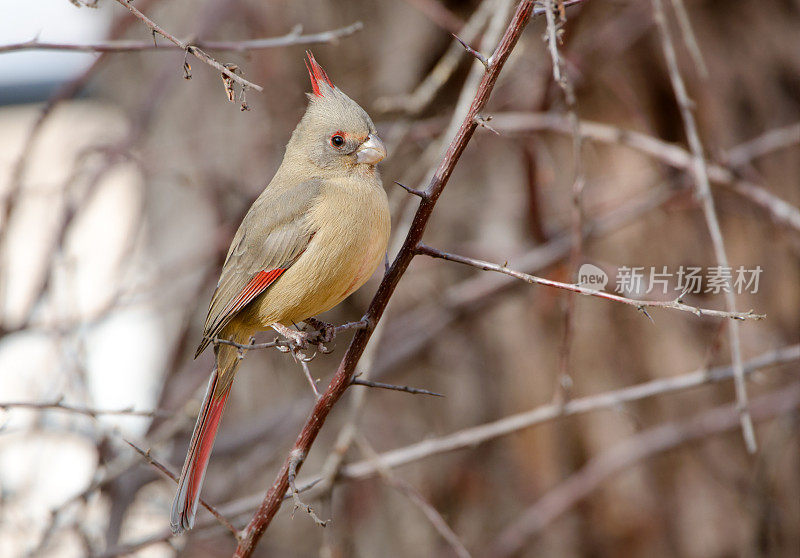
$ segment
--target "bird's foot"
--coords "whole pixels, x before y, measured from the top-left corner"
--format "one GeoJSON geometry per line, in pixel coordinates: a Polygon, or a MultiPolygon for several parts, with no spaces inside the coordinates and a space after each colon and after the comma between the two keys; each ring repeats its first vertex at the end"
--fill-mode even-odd
{"type": "Polygon", "coordinates": [[[318,320],[312,317],[303,321],[316,331],[309,332],[309,342],[315,342],[320,345],[324,345],[333,341],[336,333],[336,327],[332,324],[318,320]]]}
{"type": "Polygon", "coordinates": [[[335,336],[335,326],[312,318],[303,321],[314,329],[310,331],[303,331],[276,323],[271,327],[289,341],[289,346],[277,347],[285,352],[290,352],[299,360],[306,362],[313,360],[318,353],[325,354],[332,352],[326,345],[332,341],[335,336]],[[307,355],[302,352],[312,347],[315,352],[311,355],[307,355]]]}
{"type": "Polygon", "coordinates": [[[290,342],[291,346],[296,349],[307,349],[310,338],[309,332],[302,331],[288,327],[282,324],[276,323],[271,326],[271,327],[290,342]]]}

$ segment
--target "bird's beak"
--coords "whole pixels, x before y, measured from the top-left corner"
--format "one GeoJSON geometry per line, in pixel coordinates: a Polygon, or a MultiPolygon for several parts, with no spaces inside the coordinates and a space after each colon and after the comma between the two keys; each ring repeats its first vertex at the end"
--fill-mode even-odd
{"type": "Polygon", "coordinates": [[[356,151],[356,159],[358,163],[376,164],[385,158],[387,154],[386,149],[381,139],[376,135],[370,134],[364,142],[359,147],[356,151]]]}

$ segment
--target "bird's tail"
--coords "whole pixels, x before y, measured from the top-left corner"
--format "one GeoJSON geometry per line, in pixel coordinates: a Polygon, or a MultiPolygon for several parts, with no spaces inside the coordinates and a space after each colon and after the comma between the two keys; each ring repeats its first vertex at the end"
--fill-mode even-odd
{"type": "MultiPolygon", "coordinates": [[[[178,489],[171,509],[171,528],[174,533],[178,534],[193,527],[200,496],[201,489],[219,425],[232,384],[233,378],[241,356],[235,347],[228,345],[219,345],[216,352],[216,366],[211,375],[203,403],[194,428],[186,458],[178,483],[178,489]]],[[[250,335],[231,335],[226,337],[239,343],[246,342],[250,335]]]]}

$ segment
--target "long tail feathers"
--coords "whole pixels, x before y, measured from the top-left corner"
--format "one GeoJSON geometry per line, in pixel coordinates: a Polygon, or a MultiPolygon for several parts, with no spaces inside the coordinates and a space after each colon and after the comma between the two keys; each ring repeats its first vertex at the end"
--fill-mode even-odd
{"type": "Polygon", "coordinates": [[[171,514],[171,526],[173,533],[178,534],[193,527],[200,496],[200,492],[226,400],[230,391],[230,385],[221,393],[215,393],[219,377],[216,368],[211,376],[203,404],[194,429],[189,448],[179,481],[177,493],[173,503],[171,514]]]}

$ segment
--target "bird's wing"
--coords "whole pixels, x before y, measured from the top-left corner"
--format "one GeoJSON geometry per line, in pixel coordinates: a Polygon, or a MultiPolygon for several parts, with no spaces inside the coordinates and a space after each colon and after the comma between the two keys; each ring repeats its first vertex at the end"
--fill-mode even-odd
{"type": "Polygon", "coordinates": [[[309,229],[306,216],[320,190],[321,181],[313,180],[301,183],[277,193],[271,192],[272,185],[256,200],[244,218],[233,240],[224,264],[218,284],[211,301],[204,329],[203,339],[197,351],[197,357],[238,312],[265,290],[287,269],[296,261],[305,250],[315,231],[309,229]]]}

